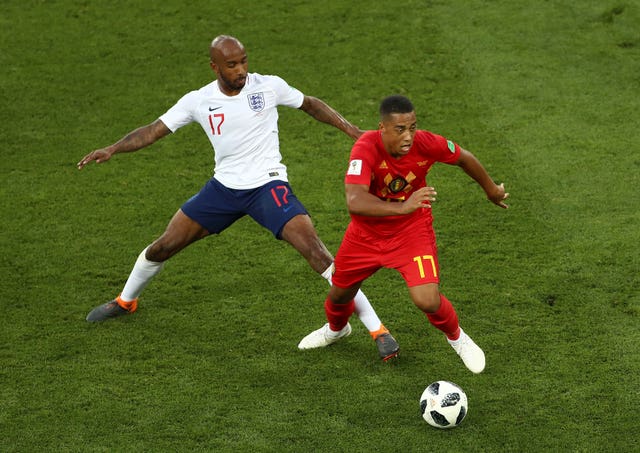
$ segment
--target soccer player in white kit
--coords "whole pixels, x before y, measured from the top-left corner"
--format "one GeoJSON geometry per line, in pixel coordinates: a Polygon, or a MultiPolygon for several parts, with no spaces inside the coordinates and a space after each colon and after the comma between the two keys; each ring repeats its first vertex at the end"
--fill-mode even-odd
{"type": "MultiPolygon", "coordinates": [[[[314,270],[331,282],[333,257],[319,238],[306,209],[296,197],[288,183],[286,166],[281,162],[278,134],[278,105],[301,109],[317,120],[334,126],[355,140],[363,133],[320,99],[305,95],[278,77],[248,72],[248,59],[243,45],[234,37],[224,35],[214,38],[210,47],[211,67],[218,77],[213,82],[184,96],[156,121],[131,132],[114,144],[91,152],[78,163],[79,170],[92,161],[99,163],[108,161],[114,154],[140,150],[193,121],[200,124],[214,148],[215,162],[214,175],[197,194],[191,198],[175,213],[164,233],[141,252],[120,294],[114,299],[93,309],[87,316],[87,321],[96,322],[135,312],[140,292],[162,268],[165,261],[192,243],[211,234],[218,234],[244,215],[248,215],[273,233],[276,238],[289,242],[309,263],[314,270]]],[[[398,355],[398,344],[382,323],[364,294],[359,291],[355,298],[355,311],[375,341],[381,358],[385,360],[398,355]]]]}

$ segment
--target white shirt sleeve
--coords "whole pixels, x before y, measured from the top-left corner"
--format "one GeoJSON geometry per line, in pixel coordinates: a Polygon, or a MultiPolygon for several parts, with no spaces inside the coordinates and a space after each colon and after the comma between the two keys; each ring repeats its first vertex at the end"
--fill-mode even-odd
{"type": "Polygon", "coordinates": [[[195,110],[194,106],[198,103],[198,91],[193,91],[183,96],[179,101],[164,114],[159,119],[173,132],[182,127],[192,122],[197,121],[194,116],[195,110]]]}
{"type": "Polygon", "coordinates": [[[297,109],[301,106],[304,100],[304,94],[297,89],[289,85],[281,78],[277,76],[271,76],[274,84],[272,85],[277,97],[277,104],[297,109]]]}

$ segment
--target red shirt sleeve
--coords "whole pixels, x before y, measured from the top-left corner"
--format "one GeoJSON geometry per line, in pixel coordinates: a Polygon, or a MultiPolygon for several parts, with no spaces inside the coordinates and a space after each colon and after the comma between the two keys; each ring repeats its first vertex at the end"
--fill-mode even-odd
{"type": "Polygon", "coordinates": [[[352,148],[350,156],[349,165],[345,178],[345,184],[351,184],[370,185],[372,177],[372,168],[376,153],[375,140],[377,131],[366,131],[356,142],[352,148]]]}
{"type": "Polygon", "coordinates": [[[458,161],[461,151],[459,145],[450,140],[448,140],[443,136],[426,131],[418,131],[416,138],[424,142],[431,155],[432,160],[436,162],[440,162],[448,164],[454,164],[458,161]]]}

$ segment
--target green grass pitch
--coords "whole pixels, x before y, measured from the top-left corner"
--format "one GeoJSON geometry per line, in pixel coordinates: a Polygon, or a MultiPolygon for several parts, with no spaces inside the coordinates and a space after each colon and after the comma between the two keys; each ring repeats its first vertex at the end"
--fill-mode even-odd
{"type": "MultiPolygon", "coordinates": [[[[257,451],[640,452],[637,430],[640,397],[640,176],[640,2],[439,0],[395,2],[327,1],[166,2],[5,0],[0,15],[0,172],[0,306],[0,451],[257,451]],[[380,363],[373,343],[357,319],[352,337],[325,350],[299,352],[296,342],[324,322],[322,304],[328,287],[293,250],[245,218],[220,236],[202,240],[171,260],[144,292],[137,315],[95,326],[83,321],[88,310],[118,294],[140,250],[161,233],[172,214],[212,175],[212,151],[202,131],[194,124],[145,150],[77,171],[74,164],[89,151],[110,144],[135,127],[152,122],[186,92],[211,81],[207,49],[212,37],[224,33],[236,35],[248,48],[250,71],[279,75],[306,94],[320,97],[364,129],[377,128],[377,103],[388,94],[401,93],[415,101],[420,126],[446,136],[475,153],[511,194],[509,210],[503,211],[484,200],[482,191],[457,168],[436,165],[429,178],[440,194],[434,211],[442,268],[442,290],[456,306],[463,326],[487,353],[487,371],[477,376],[468,372],[442,337],[412,305],[399,274],[381,270],[363,288],[401,345],[401,357],[393,364],[380,363]],[[430,381],[450,379],[468,392],[470,414],[458,429],[442,431],[431,428],[420,418],[418,398],[430,381]]],[[[342,184],[351,142],[345,135],[292,109],[281,109],[281,145],[294,189],[311,213],[322,238],[334,253],[348,220],[342,184]]]]}

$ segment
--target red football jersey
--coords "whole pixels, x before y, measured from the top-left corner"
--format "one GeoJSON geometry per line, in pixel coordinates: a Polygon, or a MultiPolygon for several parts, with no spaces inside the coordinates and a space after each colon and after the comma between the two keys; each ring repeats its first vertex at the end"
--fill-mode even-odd
{"type": "MultiPolygon", "coordinates": [[[[405,201],[413,191],[426,186],[426,176],[431,166],[437,162],[456,164],[460,154],[460,147],[453,142],[439,135],[423,130],[416,131],[409,153],[399,158],[394,158],[385,150],[381,137],[381,131],[366,131],[354,145],[351,152],[349,166],[345,179],[345,184],[363,184],[369,186],[369,192],[382,200],[393,202],[405,201]]],[[[399,233],[405,228],[418,221],[431,223],[431,208],[421,208],[407,215],[372,217],[351,214],[352,222],[372,233],[386,236],[399,233]]]]}

